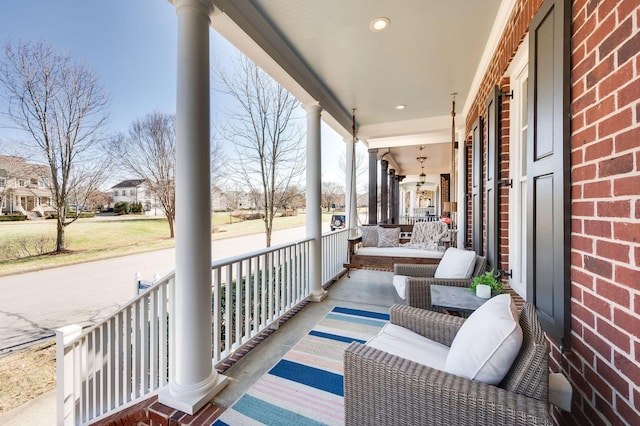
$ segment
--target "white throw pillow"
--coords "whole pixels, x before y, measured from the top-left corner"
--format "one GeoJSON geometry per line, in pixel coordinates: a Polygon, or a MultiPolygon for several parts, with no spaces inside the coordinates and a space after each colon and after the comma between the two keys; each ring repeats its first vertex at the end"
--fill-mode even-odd
{"type": "Polygon", "coordinates": [[[362,235],[362,239],[363,247],[377,247],[378,243],[378,226],[361,226],[360,229],[362,235]]]}
{"type": "Polygon", "coordinates": [[[445,371],[469,379],[493,385],[500,383],[509,370],[520,350],[523,338],[522,331],[517,320],[518,316],[509,294],[502,294],[488,300],[465,321],[452,342],[445,366],[445,371]]]}
{"type": "Polygon", "coordinates": [[[408,276],[402,275],[394,275],[393,280],[393,284],[396,290],[399,297],[404,300],[406,297],[406,284],[408,276]]]}
{"type": "Polygon", "coordinates": [[[378,227],[378,247],[398,247],[399,245],[400,228],[388,228],[378,227]]]}
{"type": "Polygon", "coordinates": [[[449,247],[440,261],[434,274],[434,278],[466,279],[471,277],[475,268],[475,263],[476,253],[473,251],[454,248],[450,248],[449,247]]]}

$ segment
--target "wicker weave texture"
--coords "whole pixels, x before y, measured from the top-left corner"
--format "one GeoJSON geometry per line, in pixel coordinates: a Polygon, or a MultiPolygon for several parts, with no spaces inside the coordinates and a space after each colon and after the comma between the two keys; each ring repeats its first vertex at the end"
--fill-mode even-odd
{"type": "MultiPolygon", "coordinates": [[[[545,425],[551,425],[547,400],[530,397],[495,386],[479,383],[422,365],[358,343],[353,343],[345,350],[345,417],[347,425],[545,425]]],[[[448,340],[448,329],[459,327],[461,319],[433,312],[421,314],[411,307],[399,307],[393,306],[391,321],[402,321],[406,324],[412,324],[421,318],[433,328],[443,327],[445,331],[433,331],[429,334],[448,340]]],[[[548,365],[542,361],[548,359],[545,351],[545,356],[534,358],[532,364],[527,365],[524,357],[514,364],[513,384],[518,387],[517,378],[522,377],[521,370],[548,370],[548,365]]],[[[524,309],[520,319],[534,332],[525,332],[525,339],[537,341],[539,324],[533,307],[524,309]]],[[[548,384],[548,378],[542,371],[524,378],[524,382],[531,382],[536,376],[548,384]]]]}

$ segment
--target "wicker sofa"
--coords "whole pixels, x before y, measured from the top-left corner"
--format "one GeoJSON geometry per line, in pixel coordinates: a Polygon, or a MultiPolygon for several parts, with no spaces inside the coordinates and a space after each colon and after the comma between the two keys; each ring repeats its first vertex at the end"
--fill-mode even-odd
{"type": "MultiPolygon", "coordinates": [[[[409,360],[357,342],[352,343],[345,351],[344,380],[345,402],[345,417],[347,425],[466,425],[474,424],[495,425],[550,425],[548,394],[548,346],[534,307],[526,303],[519,316],[523,339],[520,349],[504,379],[496,386],[468,379],[409,360]]],[[[402,305],[394,305],[391,309],[391,322],[438,342],[450,347],[465,319],[440,313],[402,305]]]]}

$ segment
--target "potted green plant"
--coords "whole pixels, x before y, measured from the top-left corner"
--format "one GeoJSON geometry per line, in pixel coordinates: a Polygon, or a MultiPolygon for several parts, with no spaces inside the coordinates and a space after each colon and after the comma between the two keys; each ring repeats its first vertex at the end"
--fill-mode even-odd
{"type": "Polygon", "coordinates": [[[504,289],[502,281],[499,281],[500,273],[495,273],[493,269],[479,276],[473,278],[470,288],[480,297],[487,298],[492,297],[490,296],[504,293],[504,289]]]}

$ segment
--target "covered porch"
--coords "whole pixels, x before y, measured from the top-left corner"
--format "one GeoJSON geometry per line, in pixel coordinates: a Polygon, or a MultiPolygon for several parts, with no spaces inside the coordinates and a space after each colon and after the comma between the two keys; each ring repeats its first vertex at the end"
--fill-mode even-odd
{"type": "MultiPolygon", "coordinates": [[[[220,310],[224,310],[228,327],[232,305],[220,297],[223,282],[228,285],[247,271],[272,271],[274,257],[254,268],[252,261],[228,268],[222,281],[220,265],[210,266],[208,186],[201,177],[209,175],[209,31],[212,26],[304,103],[307,116],[307,238],[275,256],[305,266],[294,273],[296,286],[268,296],[266,318],[277,321],[282,312],[276,300],[285,300],[288,308],[306,297],[313,302],[300,313],[316,319],[335,296],[323,289],[322,268],[338,256],[325,255],[319,224],[321,119],[344,137],[347,162],[347,232],[356,232],[353,144],[363,141],[369,148],[369,224],[400,219],[400,199],[399,182],[432,183],[437,215],[447,209],[458,226],[458,245],[482,253],[510,286],[538,309],[551,350],[550,370],[566,374],[575,390],[572,413],[554,411],[554,422],[635,424],[640,416],[640,395],[637,390],[638,364],[638,228],[637,158],[638,114],[637,75],[638,4],[619,0],[614,7],[597,2],[552,0],[472,1],[447,4],[416,1],[396,3],[362,1],[333,3],[275,1],[175,0],[178,19],[177,212],[191,220],[178,222],[176,276],[167,277],[169,299],[159,296],[157,329],[147,336],[145,309],[150,299],[141,299],[133,311],[87,340],[88,347],[136,318],[142,335],[123,343],[127,347],[167,334],[166,307],[170,313],[170,355],[158,344],[162,365],[148,365],[142,360],[129,366],[142,382],[121,392],[128,398],[147,386],[147,371],[169,372],[150,387],[160,390],[160,404],[192,414],[216,397],[220,401],[241,390],[211,368],[224,352],[245,342],[221,335],[220,310]],[[432,167],[438,180],[422,176],[421,147],[435,146],[426,156],[446,157],[443,168],[432,167]],[[452,93],[456,93],[461,117],[451,115],[452,93]],[[386,26],[379,27],[375,18],[386,18],[386,26]],[[379,183],[381,212],[377,207],[379,183]]],[[[381,290],[380,299],[362,301],[381,308],[391,303],[381,290]]],[[[242,337],[244,317],[235,319],[236,337],[242,337]]],[[[279,269],[268,282],[280,282],[279,269]]],[[[295,317],[289,328],[299,328],[295,317]]],[[[389,277],[375,272],[382,282],[389,277]]]]}

